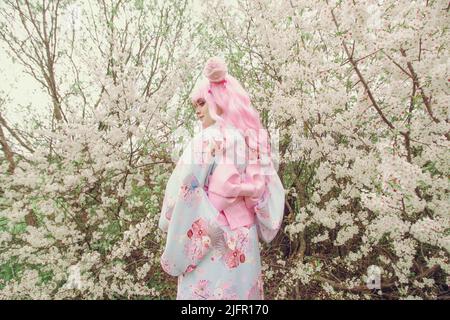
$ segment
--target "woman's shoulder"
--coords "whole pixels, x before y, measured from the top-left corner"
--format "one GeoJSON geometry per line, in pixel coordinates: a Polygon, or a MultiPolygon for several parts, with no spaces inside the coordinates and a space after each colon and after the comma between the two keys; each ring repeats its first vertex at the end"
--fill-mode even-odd
{"type": "Polygon", "coordinates": [[[220,130],[214,126],[210,126],[208,127],[200,130],[194,134],[191,140],[191,142],[195,144],[206,140],[211,140],[212,138],[216,138],[220,136],[220,130]]]}
{"type": "Polygon", "coordinates": [[[195,148],[200,146],[204,146],[208,144],[220,144],[226,147],[231,147],[237,144],[238,145],[245,142],[244,138],[238,129],[230,125],[225,125],[221,127],[217,123],[206,128],[201,130],[194,135],[191,140],[191,145],[195,148]]]}

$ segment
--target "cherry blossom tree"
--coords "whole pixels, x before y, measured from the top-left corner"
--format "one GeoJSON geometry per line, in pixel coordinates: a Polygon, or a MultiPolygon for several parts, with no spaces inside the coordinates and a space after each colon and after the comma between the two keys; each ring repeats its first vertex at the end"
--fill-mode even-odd
{"type": "Polygon", "coordinates": [[[8,0],[0,4],[0,46],[42,89],[48,100],[32,103],[22,123],[12,121],[13,101],[0,90],[0,298],[84,299],[173,297],[176,283],[165,276],[159,265],[163,240],[156,226],[165,184],[173,166],[171,136],[180,130],[193,131],[193,119],[188,97],[206,59],[214,54],[226,57],[230,72],[244,84],[270,133],[279,132],[279,173],[287,192],[283,229],[270,245],[262,245],[266,297],[281,299],[442,299],[448,293],[450,237],[449,195],[448,43],[449,7],[446,1],[339,0],[301,1],[238,0],[234,1],[105,1],[18,1],[8,0]],[[35,115],[34,110],[45,109],[44,115],[35,115]]]}
{"type": "Polygon", "coordinates": [[[205,36],[216,40],[210,50],[223,50],[252,93],[254,104],[262,113],[267,125],[273,124],[282,132],[279,148],[283,162],[280,167],[288,194],[286,206],[285,233],[279,235],[277,244],[267,248],[266,279],[273,279],[273,298],[439,298],[448,288],[450,237],[449,233],[448,160],[449,134],[448,103],[448,3],[444,1],[289,1],[278,2],[262,1],[242,1],[229,5],[215,1],[209,1],[205,22],[208,26],[205,36]],[[371,290],[366,284],[369,266],[377,266],[381,273],[381,284],[377,290],[371,290]]]}
{"type": "Polygon", "coordinates": [[[8,104],[3,106],[0,141],[5,158],[1,163],[0,194],[0,256],[2,275],[0,279],[0,296],[4,298],[143,298],[164,296],[167,279],[160,270],[159,259],[161,245],[157,225],[163,187],[173,164],[170,157],[171,143],[170,134],[177,126],[190,125],[186,94],[194,79],[192,45],[193,25],[189,18],[191,9],[187,1],[146,2],[142,1],[25,1],[5,1],[0,8],[2,46],[15,61],[48,92],[49,110],[47,120],[30,129],[31,140],[25,145],[19,125],[8,120],[8,104]]]}

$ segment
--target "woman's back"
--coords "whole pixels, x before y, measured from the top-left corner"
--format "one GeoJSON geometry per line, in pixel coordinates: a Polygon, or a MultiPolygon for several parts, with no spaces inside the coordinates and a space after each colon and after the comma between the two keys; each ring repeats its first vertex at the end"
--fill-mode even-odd
{"type": "Polygon", "coordinates": [[[180,185],[174,184],[171,177],[166,193],[162,211],[160,225],[167,225],[168,237],[165,251],[161,260],[162,266],[168,273],[179,277],[177,299],[263,299],[263,285],[261,270],[259,238],[267,242],[271,240],[278,230],[283,216],[284,190],[277,175],[265,176],[256,170],[250,178],[249,169],[253,165],[249,160],[242,162],[244,150],[236,147],[244,138],[231,128],[224,133],[218,126],[214,126],[196,135],[186,149],[174,172],[180,185]]]}

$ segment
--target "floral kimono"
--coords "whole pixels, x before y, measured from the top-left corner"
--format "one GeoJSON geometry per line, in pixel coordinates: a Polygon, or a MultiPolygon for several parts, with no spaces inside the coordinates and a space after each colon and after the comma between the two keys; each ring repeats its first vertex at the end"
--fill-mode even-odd
{"type": "Polygon", "coordinates": [[[183,152],[168,182],[159,221],[159,228],[167,233],[165,248],[160,260],[163,270],[169,274],[178,277],[177,299],[264,299],[259,239],[268,243],[275,237],[281,225],[284,209],[285,191],[271,159],[264,165],[255,161],[255,153],[245,156],[246,152],[240,147],[244,146],[244,138],[239,131],[232,126],[228,126],[225,135],[216,122],[194,136],[183,152]]]}

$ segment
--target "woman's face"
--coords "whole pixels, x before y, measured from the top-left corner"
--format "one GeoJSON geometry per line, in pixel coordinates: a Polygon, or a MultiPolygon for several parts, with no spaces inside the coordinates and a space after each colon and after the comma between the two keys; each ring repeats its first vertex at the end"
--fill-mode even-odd
{"type": "MultiPolygon", "coordinates": [[[[209,107],[205,100],[206,99],[200,98],[193,104],[197,118],[201,121],[203,129],[215,123],[215,120],[212,119],[209,112],[209,107]]],[[[218,115],[222,114],[221,110],[222,109],[218,108],[218,115]]]]}

